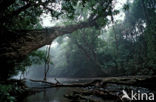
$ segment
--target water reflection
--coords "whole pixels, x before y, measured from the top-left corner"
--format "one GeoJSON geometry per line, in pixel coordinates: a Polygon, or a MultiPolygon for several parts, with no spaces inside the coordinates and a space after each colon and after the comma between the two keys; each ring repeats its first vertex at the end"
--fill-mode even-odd
{"type": "Polygon", "coordinates": [[[69,102],[71,101],[64,97],[65,94],[70,94],[72,91],[77,90],[82,90],[79,88],[69,88],[65,87],[67,88],[48,88],[43,90],[45,91],[40,92],[30,96],[23,100],[25,101],[22,102],[69,102]]]}
{"type": "MultiPolygon", "coordinates": [[[[64,97],[64,95],[69,94],[70,94],[74,91],[77,91],[88,90],[89,86],[88,88],[70,87],[64,87],[47,88],[43,89],[43,85],[42,85],[39,83],[35,83],[28,81],[26,81],[26,85],[31,88],[36,87],[41,87],[40,90],[44,89],[43,90],[43,91],[30,96],[29,96],[22,101],[23,102],[79,102],[77,101],[72,101],[64,97]]],[[[90,82],[96,79],[103,79],[101,78],[69,78],[71,79],[67,78],[57,78],[58,81],[64,84],[79,83],[83,83],[90,82]]],[[[90,95],[92,96],[84,96],[88,98],[86,99],[92,99],[97,101],[95,102],[117,102],[113,100],[104,100],[99,97],[94,96],[90,95]]],[[[49,83],[50,82],[54,82],[55,81],[54,78],[48,78],[49,83]]],[[[87,102],[83,100],[82,100],[82,102],[87,102]]]]}

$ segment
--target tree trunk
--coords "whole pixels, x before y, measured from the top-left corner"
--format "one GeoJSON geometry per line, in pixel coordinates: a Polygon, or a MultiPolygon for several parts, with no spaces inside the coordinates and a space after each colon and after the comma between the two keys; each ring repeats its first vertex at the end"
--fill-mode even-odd
{"type": "Polygon", "coordinates": [[[25,30],[7,31],[6,29],[2,29],[0,32],[0,63],[1,67],[4,66],[3,70],[0,71],[0,75],[1,75],[0,79],[6,79],[13,74],[15,70],[14,69],[16,65],[20,62],[31,52],[45,45],[49,44],[57,37],[62,35],[71,33],[79,29],[84,28],[90,27],[95,25],[96,23],[96,19],[92,19],[92,20],[89,19],[88,21],[79,23],[79,24],[64,26],[55,27],[39,30],[25,30]]]}
{"type": "Polygon", "coordinates": [[[47,48],[46,52],[47,50],[46,55],[45,65],[44,72],[44,79],[43,80],[47,81],[47,73],[49,72],[50,66],[50,55],[51,43],[47,48]]]}

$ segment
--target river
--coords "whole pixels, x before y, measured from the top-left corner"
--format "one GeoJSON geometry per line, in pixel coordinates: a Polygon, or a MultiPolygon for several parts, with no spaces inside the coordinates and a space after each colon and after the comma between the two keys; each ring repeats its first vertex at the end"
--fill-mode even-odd
{"type": "MultiPolygon", "coordinates": [[[[89,87],[85,88],[75,87],[59,87],[49,88],[45,88],[45,85],[42,83],[27,81],[26,80],[26,85],[31,88],[37,90],[39,90],[40,91],[36,93],[25,98],[24,98],[22,102],[89,102],[91,101],[82,100],[76,101],[78,100],[71,100],[65,97],[66,95],[70,95],[69,96],[74,92],[80,92],[86,90],[90,90],[98,88],[98,87],[89,87]],[[39,88],[36,88],[37,87],[39,88]]],[[[122,93],[123,88],[124,89],[127,89],[134,90],[136,93],[139,89],[141,93],[142,92],[146,92],[147,93],[152,92],[152,91],[146,88],[141,87],[129,86],[125,85],[111,84],[112,83],[105,85],[105,88],[99,88],[101,90],[105,90],[105,89],[110,92],[114,92],[116,94],[122,93]]],[[[78,83],[83,83],[90,82],[96,79],[105,79],[103,78],[57,78],[57,80],[61,83],[65,84],[78,83]]],[[[109,101],[108,99],[103,97],[99,97],[95,95],[89,95],[84,97],[87,99],[95,100],[90,102],[115,102],[117,101],[109,97],[109,101]]],[[[55,78],[48,78],[47,80],[54,83],[56,82],[55,78]]],[[[110,78],[112,78],[111,76],[110,78]]]]}
{"type": "MultiPolygon", "coordinates": [[[[39,92],[38,92],[25,98],[24,98],[22,102],[71,102],[71,100],[68,100],[70,99],[64,97],[65,95],[70,94],[74,91],[79,91],[84,90],[84,88],[76,87],[62,87],[58,88],[59,87],[55,88],[44,88],[38,89],[43,91],[39,92]]],[[[75,83],[81,83],[90,82],[95,79],[102,79],[100,78],[57,78],[58,81],[64,84],[75,83]]],[[[39,83],[38,83],[27,81],[26,84],[28,87],[33,88],[37,86],[40,87],[44,86],[42,85],[39,83]]],[[[92,96],[88,97],[98,101],[99,102],[103,102],[102,99],[94,96],[92,96]]],[[[48,78],[47,80],[51,82],[56,82],[54,78],[48,78]]],[[[112,100],[105,100],[105,102],[115,102],[112,100]]],[[[77,101],[75,100],[75,102],[79,102],[77,101]]],[[[83,100],[82,102],[84,102],[83,100]]]]}

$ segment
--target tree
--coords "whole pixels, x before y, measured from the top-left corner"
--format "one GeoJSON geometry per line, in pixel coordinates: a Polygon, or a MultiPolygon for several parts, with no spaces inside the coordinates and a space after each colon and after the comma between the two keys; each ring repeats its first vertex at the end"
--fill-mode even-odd
{"type": "Polygon", "coordinates": [[[0,21],[1,25],[0,28],[2,29],[0,32],[0,44],[1,50],[0,61],[1,66],[6,66],[7,68],[8,69],[2,71],[1,75],[3,80],[9,77],[10,69],[14,69],[13,68],[17,62],[18,63],[22,61],[25,56],[34,50],[45,45],[50,43],[54,39],[58,36],[69,33],[74,32],[75,30],[96,25],[98,25],[97,24],[96,20],[102,17],[104,18],[109,15],[111,10],[110,8],[112,0],[107,0],[103,1],[99,0],[96,2],[93,0],[88,2],[87,0],[82,0],[80,3],[79,0],[70,1],[66,0],[62,1],[48,0],[43,1],[41,0],[24,0],[20,1],[16,0],[9,1],[1,0],[0,4],[2,8],[0,11],[0,21]],[[50,12],[53,17],[57,18],[62,15],[67,15],[67,17],[72,18],[75,12],[75,8],[74,8],[78,3],[89,9],[91,12],[90,16],[87,21],[84,21],[78,24],[71,25],[63,27],[56,27],[50,28],[43,30],[26,30],[30,28],[25,26],[29,25],[33,25],[36,24],[37,18],[44,12],[50,12]],[[55,8],[58,4],[62,6],[61,10],[59,10],[55,8]],[[99,5],[99,6],[95,8],[94,5],[99,5]],[[24,28],[28,28],[24,30],[20,30],[24,28]],[[51,7],[48,6],[51,5],[51,7]],[[20,21],[25,21],[23,22],[20,21]]]}
{"type": "Polygon", "coordinates": [[[50,49],[51,51],[51,43],[48,47],[47,45],[46,52],[45,64],[44,73],[44,79],[43,80],[47,81],[47,74],[49,70],[51,62],[50,49]]]}
{"type": "Polygon", "coordinates": [[[82,29],[76,32],[71,35],[71,40],[73,40],[73,41],[81,51],[87,58],[87,59],[96,65],[96,67],[100,69],[101,71],[102,69],[102,67],[100,61],[98,60],[96,52],[97,52],[97,45],[99,40],[98,36],[100,35],[100,32],[94,28],[90,29],[82,29]]]}

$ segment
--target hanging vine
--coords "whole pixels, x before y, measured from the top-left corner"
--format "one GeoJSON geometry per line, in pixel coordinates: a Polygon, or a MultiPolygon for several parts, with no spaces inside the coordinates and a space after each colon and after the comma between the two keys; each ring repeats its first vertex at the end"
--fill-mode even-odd
{"type": "Polygon", "coordinates": [[[44,74],[44,79],[42,79],[46,81],[47,79],[47,74],[50,68],[50,60],[51,62],[50,56],[51,44],[47,46],[46,49],[46,56],[45,61],[44,74]]]}

